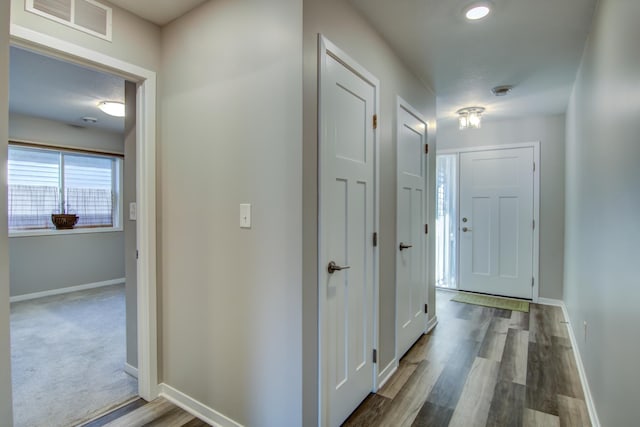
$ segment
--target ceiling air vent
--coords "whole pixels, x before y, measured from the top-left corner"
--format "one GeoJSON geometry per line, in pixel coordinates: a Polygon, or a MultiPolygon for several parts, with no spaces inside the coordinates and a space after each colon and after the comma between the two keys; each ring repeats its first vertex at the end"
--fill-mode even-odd
{"type": "Polygon", "coordinates": [[[112,35],[112,8],[106,6],[94,0],[26,0],[26,10],[36,14],[95,36],[111,41],[112,35]]]}

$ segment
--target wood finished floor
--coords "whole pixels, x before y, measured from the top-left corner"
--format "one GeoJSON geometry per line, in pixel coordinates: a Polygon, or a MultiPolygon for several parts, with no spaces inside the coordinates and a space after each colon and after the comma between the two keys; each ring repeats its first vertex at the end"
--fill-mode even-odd
{"type": "Polygon", "coordinates": [[[430,334],[422,336],[401,360],[397,371],[378,392],[369,396],[344,424],[345,426],[484,427],[545,427],[564,426],[587,427],[591,425],[566,325],[560,308],[531,304],[529,313],[489,308],[450,301],[455,294],[450,292],[437,291],[437,315],[440,322],[430,334]]]}
{"type": "Polygon", "coordinates": [[[142,399],[136,399],[121,407],[107,413],[87,423],[81,424],[82,427],[195,427],[204,427],[209,425],[166,400],[162,398],[157,398],[151,402],[147,402],[142,399]]]}

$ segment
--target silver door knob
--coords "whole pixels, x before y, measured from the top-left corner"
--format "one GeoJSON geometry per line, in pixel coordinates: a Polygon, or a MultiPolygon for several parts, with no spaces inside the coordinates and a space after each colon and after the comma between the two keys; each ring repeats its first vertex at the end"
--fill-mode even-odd
{"type": "Polygon", "coordinates": [[[399,250],[402,251],[402,250],[412,248],[412,245],[408,244],[410,245],[405,244],[401,242],[399,246],[399,250]]]}
{"type": "Polygon", "coordinates": [[[339,271],[350,268],[350,266],[338,266],[334,261],[330,261],[328,265],[327,270],[329,274],[333,274],[335,271],[339,271]]]}
{"type": "Polygon", "coordinates": [[[462,230],[464,232],[468,232],[472,231],[472,229],[467,227],[463,227],[462,230]]]}

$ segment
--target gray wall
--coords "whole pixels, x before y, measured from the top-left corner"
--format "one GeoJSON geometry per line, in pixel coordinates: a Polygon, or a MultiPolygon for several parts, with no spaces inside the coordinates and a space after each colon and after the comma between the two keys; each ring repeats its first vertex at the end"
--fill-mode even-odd
{"type": "MultiPolygon", "coordinates": [[[[304,0],[304,155],[303,165],[304,175],[304,204],[303,227],[304,251],[303,269],[304,273],[303,296],[304,324],[304,425],[313,425],[317,419],[318,319],[317,246],[317,68],[317,34],[321,33],[363,66],[380,80],[380,113],[378,134],[380,146],[380,255],[379,366],[382,371],[395,357],[395,307],[396,207],[396,150],[394,130],[396,95],[400,95],[423,115],[430,122],[429,137],[432,150],[435,142],[435,97],[432,91],[411,74],[376,31],[347,2],[338,0],[304,0]]],[[[433,274],[430,275],[429,305],[435,307],[433,274]]],[[[434,184],[435,156],[430,156],[431,183],[434,184]]],[[[430,257],[432,274],[434,257],[430,257]]],[[[436,211],[432,203],[431,214],[436,211]]],[[[434,310],[430,310],[430,317],[434,316],[434,310]]],[[[434,198],[432,189],[430,200],[434,198]]]]}
{"type": "Polygon", "coordinates": [[[595,15],[593,28],[580,67],[567,113],[565,285],[564,296],[601,423],[605,426],[629,426],[638,424],[638,398],[640,343],[638,339],[640,284],[638,271],[640,232],[639,214],[640,210],[640,102],[640,57],[638,53],[640,3],[636,0],[601,0],[595,15]],[[587,321],[586,338],[583,324],[587,321]]]}
{"type": "Polygon", "coordinates": [[[438,149],[464,148],[508,144],[525,142],[540,141],[540,217],[539,231],[540,235],[539,266],[539,296],[545,298],[562,299],[564,239],[564,185],[565,119],[564,115],[557,115],[515,119],[493,120],[483,120],[482,128],[463,131],[459,130],[456,123],[450,121],[438,127],[438,149]]]}
{"type": "Polygon", "coordinates": [[[0,227],[0,419],[10,427],[12,423],[12,414],[11,379],[9,321],[10,312],[9,307],[9,264],[7,226],[7,188],[6,177],[8,126],[8,86],[9,64],[9,2],[3,0],[0,4],[0,224],[6,224],[0,227]]]}
{"type": "MultiPolygon", "coordinates": [[[[124,256],[124,232],[109,232],[17,237],[10,237],[9,245],[11,296],[16,296],[106,281],[125,277],[124,256]]],[[[9,138],[76,148],[86,148],[123,153],[123,135],[86,128],[82,129],[71,127],[63,123],[20,115],[11,114],[9,118],[9,138]]]]}
{"type": "Polygon", "coordinates": [[[161,289],[161,368],[164,382],[244,425],[277,426],[297,426],[302,424],[302,309],[301,236],[302,66],[302,0],[214,0],[206,3],[163,28],[160,136],[158,159],[159,197],[159,278],[161,289]],[[252,203],[252,229],[239,229],[239,204],[252,203]]]}
{"type": "Polygon", "coordinates": [[[127,115],[125,119],[124,153],[123,204],[124,246],[126,309],[127,363],[134,367],[138,367],[137,352],[137,259],[136,255],[137,243],[136,222],[129,219],[129,204],[136,201],[136,84],[131,82],[125,82],[125,99],[127,115]]]}
{"type": "Polygon", "coordinates": [[[123,154],[123,138],[121,133],[105,131],[100,129],[75,127],[64,123],[10,112],[9,119],[9,136],[12,140],[42,143],[74,148],[82,148],[98,150],[120,154],[123,154]]]}

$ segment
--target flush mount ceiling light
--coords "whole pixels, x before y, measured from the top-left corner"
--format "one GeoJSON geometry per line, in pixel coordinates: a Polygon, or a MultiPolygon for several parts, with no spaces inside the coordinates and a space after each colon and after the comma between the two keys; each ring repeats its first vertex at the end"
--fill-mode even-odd
{"type": "Polygon", "coordinates": [[[103,101],[98,104],[98,108],[107,114],[116,117],[125,117],[125,107],[124,103],[115,101],[103,101]]]}
{"type": "Polygon", "coordinates": [[[457,111],[459,122],[459,129],[462,130],[472,128],[481,128],[481,114],[485,111],[485,107],[467,107],[461,109],[457,111]]]}
{"type": "Polygon", "coordinates": [[[97,118],[93,117],[85,116],[87,117],[82,117],[82,121],[86,123],[89,123],[94,124],[98,122],[97,118]]]}
{"type": "Polygon", "coordinates": [[[490,4],[488,3],[474,3],[465,9],[465,17],[469,20],[473,21],[481,19],[486,17],[491,11],[490,4]]]}

